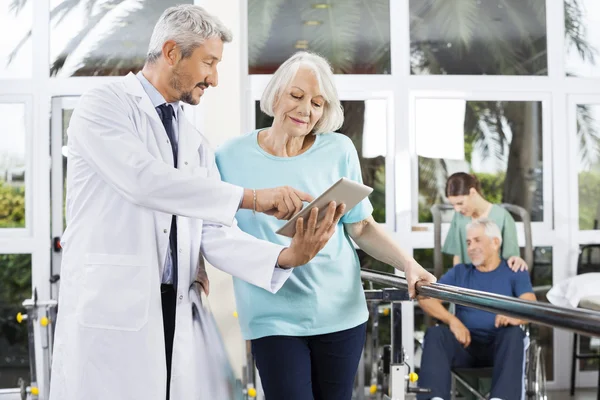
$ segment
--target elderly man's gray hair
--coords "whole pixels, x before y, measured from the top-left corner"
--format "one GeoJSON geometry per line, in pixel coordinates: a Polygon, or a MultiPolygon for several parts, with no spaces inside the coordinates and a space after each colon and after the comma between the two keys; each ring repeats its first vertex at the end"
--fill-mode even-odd
{"type": "Polygon", "coordinates": [[[484,228],[485,233],[490,239],[498,238],[501,245],[502,241],[502,237],[501,232],[498,226],[491,220],[487,218],[480,218],[473,221],[466,225],[466,230],[468,231],[473,228],[480,227],[484,228]]]}
{"type": "Polygon", "coordinates": [[[232,33],[219,19],[209,13],[200,6],[188,4],[183,4],[166,9],[161,16],[155,26],[151,37],[147,57],[147,62],[152,63],[159,59],[162,52],[162,47],[166,41],[173,40],[180,47],[183,59],[189,57],[193,52],[204,40],[216,37],[220,38],[225,44],[232,41],[232,33]]]}
{"type": "Polygon", "coordinates": [[[335,131],[342,126],[344,119],[343,111],[334,82],[334,78],[332,69],[328,61],[324,58],[316,54],[308,52],[297,52],[279,67],[267,85],[263,93],[260,104],[262,112],[272,117],[274,116],[274,108],[281,94],[294,78],[300,67],[305,67],[309,69],[313,72],[317,79],[321,93],[325,101],[325,105],[322,116],[313,129],[312,133],[316,134],[335,131]]]}

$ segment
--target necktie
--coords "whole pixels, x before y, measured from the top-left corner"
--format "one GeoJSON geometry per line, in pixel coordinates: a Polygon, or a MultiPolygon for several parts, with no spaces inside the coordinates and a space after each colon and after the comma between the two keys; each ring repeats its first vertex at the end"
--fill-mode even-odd
{"type": "MultiPolygon", "coordinates": [[[[175,169],[177,166],[177,154],[178,150],[177,143],[175,139],[173,124],[174,111],[172,106],[168,104],[163,104],[157,107],[160,112],[160,117],[170,142],[173,154],[174,163],[175,169]]],[[[173,285],[177,288],[177,271],[178,267],[177,250],[177,224],[176,217],[174,214],[172,218],[170,234],[169,240],[173,272],[173,285]]]]}

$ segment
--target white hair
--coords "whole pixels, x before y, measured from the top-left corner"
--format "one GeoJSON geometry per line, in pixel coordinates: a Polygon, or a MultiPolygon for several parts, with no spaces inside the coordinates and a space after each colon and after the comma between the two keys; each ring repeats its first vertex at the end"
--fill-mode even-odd
{"type": "Polygon", "coordinates": [[[231,42],[232,38],[232,33],[219,19],[209,13],[203,8],[197,5],[183,4],[166,9],[161,16],[155,26],[151,37],[147,57],[147,62],[152,63],[159,59],[161,55],[164,43],[169,40],[173,40],[181,48],[182,58],[189,57],[197,47],[206,40],[214,37],[218,37],[225,43],[231,42]]]}
{"type": "Polygon", "coordinates": [[[468,231],[473,228],[480,227],[484,228],[484,231],[487,236],[492,239],[497,238],[500,244],[502,243],[502,237],[501,232],[497,224],[488,218],[480,218],[473,221],[466,225],[466,230],[468,231]]]}
{"type": "Polygon", "coordinates": [[[267,85],[261,98],[260,105],[262,111],[269,116],[274,117],[274,108],[281,94],[294,78],[301,67],[305,67],[313,72],[318,82],[320,90],[325,101],[324,109],[322,116],[313,129],[312,133],[316,134],[335,131],[342,126],[344,119],[343,111],[334,82],[333,71],[328,61],[324,58],[316,54],[302,51],[304,52],[298,52],[284,62],[277,70],[267,85]]]}

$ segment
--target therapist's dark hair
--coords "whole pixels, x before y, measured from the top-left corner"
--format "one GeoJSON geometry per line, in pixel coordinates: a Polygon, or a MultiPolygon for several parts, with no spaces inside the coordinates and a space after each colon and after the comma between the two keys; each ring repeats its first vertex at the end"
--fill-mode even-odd
{"type": "Polygon", "coordinates": [[[480,183],[476,176],[462,172],[457,173],[453,174],[448,178],[446,185],[446,197],[455,196],[462,196],[469,195],[471,188],[476,189],[477,193],[483,196],[480,183]]]}
{"type": "Polygon", "coordinates": [[[167,9],[163,12],[155,26],[151,37],[147,55],[147,62],[152,63],[159,59],[162,53],[162,48],[165,42],[169,40],[173,40],[181,50],[182,58],[190,57],[195,49],[199,46],[206,40],[214,37],[218,37],[225,43],[232,42],[232,33],[218,18],[212,15],[200,6],[188,4],[181,4],[167,9]]]}

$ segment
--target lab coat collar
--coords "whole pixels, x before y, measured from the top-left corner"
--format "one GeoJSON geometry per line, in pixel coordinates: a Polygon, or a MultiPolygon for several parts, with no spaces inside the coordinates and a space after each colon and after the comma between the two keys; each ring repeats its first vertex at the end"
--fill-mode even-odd
{"type": "Polygon", "coordinates": [[[134,73],[130,72],[129,74],[125,76],[123,81],[124,87],[125,92],[131,95],[135,96],[139,98],[138,104],[141,110],[142,110],[151,117],[154,121],[158,123],[162,123],[157,112],[148,95],[145,91],[141,83],[134,73]]]}
{"type": "MultiPolygon", "coordinates": [[[[139,98],[138,104],[140,108],[162,127],[162,123],[149,96],[144,89],[141,82],[136,75],[131,72],[123,78],[124,89],[126,93],[139,98]]],[[[203,137],[186,118],[183,105],[180,105],[180,109],[178,115],[180,150],[179,159],[183,152],[191,151],[196,152],[203,143],[203,137]]],[[[163,149],[165,154],[171,154],[170,146],[163,149]]]]}

